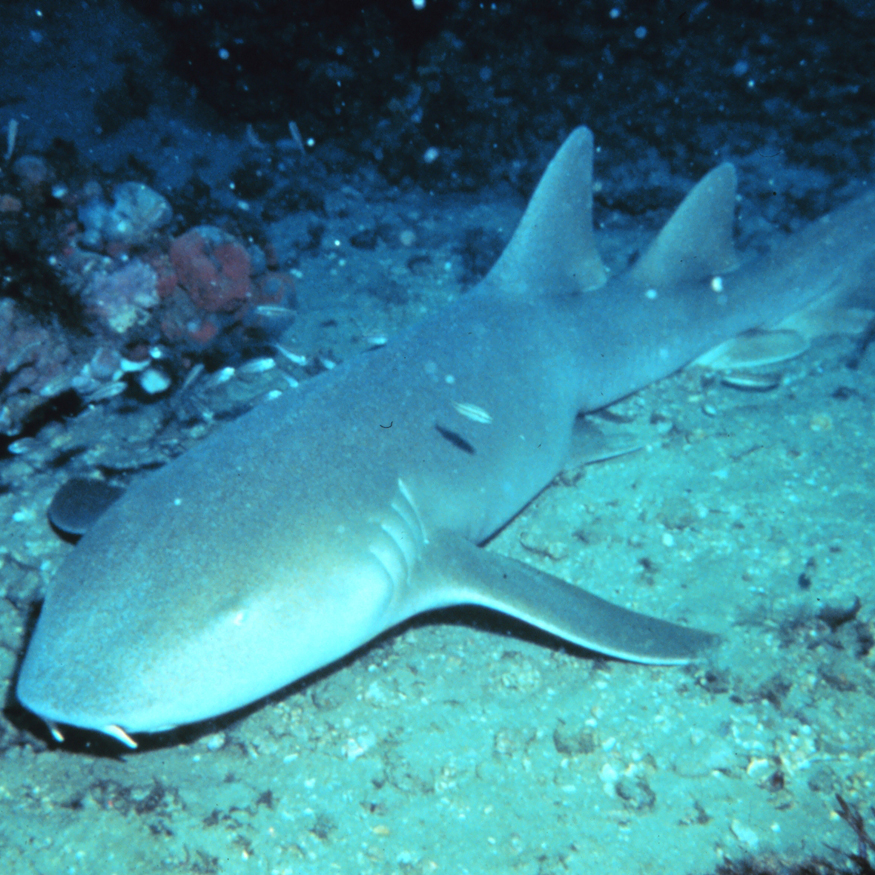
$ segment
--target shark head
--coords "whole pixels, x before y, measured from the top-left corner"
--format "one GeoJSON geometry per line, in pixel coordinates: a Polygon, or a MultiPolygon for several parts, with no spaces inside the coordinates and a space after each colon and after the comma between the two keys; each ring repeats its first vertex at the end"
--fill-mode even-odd
{"type": "MultiPolygon", "coordinates": [[[[69,725],[108,734],[130,745],[132,734],[164,731],[236,710],[343,656],[384,630],[401,615],[396,609],[424,538],[408,494],[388,491],[352,524],[342,511],[343,484],[335,490],[336,501],[286,514],[277,510],[284,492],[280,476],[257,476],[258,492],[241,486],[242,453],[236,467],[216,470],[209,447],[195,450],[136,484],[98,519],[63,562],[51,584],[19,674],[17,693],[20,702],[54,728],[69,725]],[[269,509],[250,524],[240,510],[257,502],[269,509]],[[233,500],[211,504],[207,492],[227,492],[233,500]],[[180,491],[180,478],[191,486],[180,491]]],[[[270,469],[271,459],[260,459],[261,470],[270,469]]],[[[276,417],[276,406],[261,415],[276,417]]]]}
{"type": "Polygon", "coordinates": [[[160,732],[236,710],[335,660],[379,632],[373,616],[385,605],[390,587],[385,568],[372,556],[350,556],[350,562],[336,556],[331,568],[312,563],[282,588],[264,587],[254,597],[231,602],[198,616],[188,614],[184,605],[179,605],[179,621],[169,630],[166,615],[159,625],[139,622],[146,616],[137,596],[116,600],[116,617],[89,621],[76,604],[64,598],[48,598],[20,670],[17,697],[30,711],[43,718],[58,738],[63,724],[108,734],[132,746],[132,734],[160,732]],[[330,600],[331,610],[326,612],[323,598],[330,600]]]}

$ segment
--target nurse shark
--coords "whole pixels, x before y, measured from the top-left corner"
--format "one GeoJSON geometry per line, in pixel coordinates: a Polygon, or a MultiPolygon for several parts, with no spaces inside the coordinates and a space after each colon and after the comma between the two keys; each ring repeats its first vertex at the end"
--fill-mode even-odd
{"type": "Polygon", "coordinates": [[[568,582],[480,547],[570,464],[576,420],[708,355],[715,364],[775,360],[800,352],[800,329],[819,308],[847,299],[875,276],[875,193],[866,194],[740,267],[732,241],[737,176],[731,164],[721,164],[696,185],[642,256],[625,272],[609,277],[595,248],[591,220],[593,136],[583,126],[571,133],[545,171],[508,246],[487,276],[474,289],[385,344],[257,407],[133,486],[95,521],[52,579],[18,677],[17,696],[62,739],[62,724],[103,732],[135,747],[134,734],[159,732],[235,710],[319,669],[415,614],[444,606],[471,603],[504,612],[591,651],[648,664],[685,664],[713,642],[715,636],[615,606],[568,582]]]}

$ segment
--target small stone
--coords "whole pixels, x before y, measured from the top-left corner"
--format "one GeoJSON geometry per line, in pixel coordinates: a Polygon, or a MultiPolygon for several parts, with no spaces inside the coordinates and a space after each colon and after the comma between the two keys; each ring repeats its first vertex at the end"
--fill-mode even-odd
{"type": "Polygon", "coordinates": [[[755,831],[750,827],[736,819],[731,822],[730,828],[732,833],[739,842],[749,851],[755,851],[758,847],[759,843],[759,839],[755,831]]]}
{"type": "Polygon", "coordinates": [[[154,395],[159,394],[167,390],[171,384],[171,380],[168,375],[158,368],[154,367],[149,367],[140,374],[139,381],[140,385],[147,394],[154,395]]]}
{"type": "Polygon", "coordinates": [[[569,728],[565,723],[560,721],[553,733],[553,740],[554,746],[558,753],[570,756],[584,755],[593,753],[596,747],[595,738],[592,732],[585,730],[569,728]]]}

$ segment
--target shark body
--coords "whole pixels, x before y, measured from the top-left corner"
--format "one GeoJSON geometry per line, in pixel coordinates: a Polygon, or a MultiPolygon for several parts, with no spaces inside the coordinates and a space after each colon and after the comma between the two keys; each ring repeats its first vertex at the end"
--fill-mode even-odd
{"type": "Polygon", "coordinates": [[[700,181],[632,270],[608,279],[594,246],[591,223],[592,134],[582,127],[572,133],[549,165],[510,243],[488,276],[472,291],[391,341],[255,409],[134,486],[97,521],[63,563],[52,582],[20,672],[17,693],[23,704],[48,722],[98,730],[132,745],[131,733],[157,732],[241,707],[337,659],[415,613],[451,604],[474,603],[503,611],[584,647],[621,658],[656,664],[684,663],[714,639],[711,635],[628,611],[524,564],[482,550],[477,546],[513,517],[567,464],[577,414],[604,407],[751,329],[774,327],[795,312],[851,294],[875,274],[875,194],[865,195],[738,270],[732,239],[736,173],[724,164],[700,181]]]}

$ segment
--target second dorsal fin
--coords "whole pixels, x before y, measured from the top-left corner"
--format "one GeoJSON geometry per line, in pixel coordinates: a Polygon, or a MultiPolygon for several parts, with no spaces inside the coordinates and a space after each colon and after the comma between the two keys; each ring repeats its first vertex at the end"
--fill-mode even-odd
{"type": "Polygon", "coordinates": [[[735,269],[739,265],[732,238],[736,189],[736,174],[733,165],[724,163],[710,171],[690,192],[631,271],[632,276],[643,284],[657,289],[679,283],[700,280],[735,269]]]}

